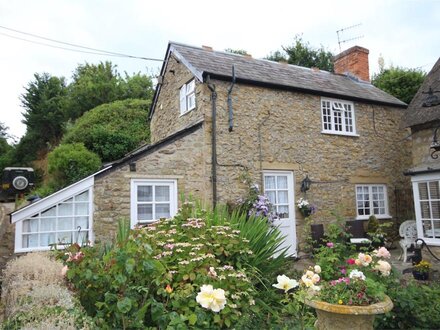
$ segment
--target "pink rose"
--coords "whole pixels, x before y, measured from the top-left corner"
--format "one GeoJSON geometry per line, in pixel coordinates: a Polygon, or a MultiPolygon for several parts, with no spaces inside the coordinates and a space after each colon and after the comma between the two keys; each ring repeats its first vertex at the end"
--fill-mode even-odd
{"type": "Polygon", "coordinates": [[[326,246],[330,248],[333,248],[334,247],[334,243],[332,242],[327,242],[326,246]]]}

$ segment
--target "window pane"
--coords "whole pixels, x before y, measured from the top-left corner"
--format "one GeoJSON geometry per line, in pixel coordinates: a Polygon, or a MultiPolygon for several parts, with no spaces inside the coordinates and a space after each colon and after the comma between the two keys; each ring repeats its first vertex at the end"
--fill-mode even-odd
{"type": "Polygon", "coordinates": [[[52,244],[56,243],[55,234],[56,233],[48,233],[46,234],[40,234],[40,246],[48,246],[51,244],[52,244]]]}
{"type": "Polygon", "coordinates": [[[41,213],[41,217],[51,217],[56,216],[56,206],[53,207],[41,213]]]}
{"type": "Polygon", "coordinates": [[[276,204],[277,200],[276,202],[276,192],[274,191],[267,191],[265,194],[268,199],[269,199],[270,203],[275,204],[276,204]]]}
{"type": "Polygon", "coordinates": [[[433,182],[429,182],[429,188],[430,198],[433,199],[440,199],[439,186],[439,182],[437,181],[431,181],[433,182]]]}
{"type": "Polygon", "coordinates": [[[78,227],[81,227],[81,231],[87,230],[88,228],[88,217],[75,217],[75,230],[78,230],[78,227]]]}
{"type": "Polygon", "coordinates": [[[72,236],[72,232],[65,232],[61,233],[58,233],[57,236],[58,236],[57,243],[62,243],[69,244],[73,243],[72,236]]]}
{"type": "Polygon", "coordinates": [[[194,92],[195,88],[195,80],[193,80],[187,84],[187,94],[194,92]]]}
{"type": "Polygon", "coordinates": [[[88,201],[88,191],[86,191],[76,196],[75,197],[75,201],[88,201]]]}
{"type": "Polygon", "coordinates": [[[59,207],[58,214],[60,216],[66,216],[73,215],[73,204],[69,203],[68,204],[64,203],[60,204],[59,203],[59,207]]]}
{"type": "Polygon", "coordinates": [[[56,219],[55,217],[53,218],[42,218],[41,221],[41,230],[42,232],[49,231],[55,231],[56,229],[56,219]]]}
{"type": "Polygon", "coordinates": [[[138,201],[141,202],[151,202],[153,199],[153,193],[152,186],[139,186],[137,187],[138,201]]]}
{"type": "Polygon", "coordinates": [[[139,204],[137,210],[138,208],[138,221],[142,221],[153,220],[152,207],[152,205],[150,204],[139,204]]]}
{"type": "Polygon", "coordinates": [[[422,218],[427,219],[431,218],[430,213],[430,211],[429,202],[425,201],[426,202],[420,202],[422,218]]]}
{"type": "Polygon", "coordinates": [[[426,182],[423,182],[418,184],[419,190],[419,199],[422,200],[427,200],[428,198],[428,187],[426,182]]]}
{"type": "Polygon", "coordinates": [[[276,188],[275,183],[275,176],[266,176],[264,177],[265,183],[264,188],[267,189],[274,189],[276,188]]]}
{"type": "Polygon", "coordinates": [[[67,218],[59,218],[58,221],[58,230],[70,230],[74,229],[73,226],[73,218],[69,217],[65,217],[67,218]]]}
{"type": "Polygon", "coordinates": [[[33,232],[38,232],[38,219],[29,219],[23,221],[23,231],[24,233],[33,232]]]}
{"type": "Polygon", "coordinates": [[[170,191],[169,186],[156,186],[155,189],[155,201],[157,202],[166,201],[170,201],[170,191]]]}
{"type": "Polygon", "coordinates": [[[79,243],[77,244],[83,245],[87,243],[88,239],[88,231],[83,231],[79,232],[81,233],[75,232],[74,236],[75,238],[75,242],[79,243]]]}
{"type": "Polygon", "coordinates": [[[170,204],[156,204],[155,208],[156,214],[156,219],[163,218],[169,218],[170,216],[170,204]]]}
{"type": "Polygon", "coordinates": [[[38,234],[35,234],[31,235],[23,235],[22,243],[23,247],[23,248],[27,248],[38,247],[38,234]]]}
{"type": "Polygon", "coordinates": [[[289,216],[289,209],[288,205],[281,205],[277,207],[277,212],[279,217],[282,218],[288,218],[289,216]]]}
{"type": "Polygon", "coordinates": [[[433,222],[434,228],[433,226],[434,237],[436,238],[440,238],[440,221],[434,220],[433,222]]]}
{"type": "Polygon", "coordinates": [[[286,191],[278,191],[278,203],[283,204],[288,203],[288,192],[286,191]]]}
{"type": "Polygon", "coordinates": [[[76,203],[75,206],[75,215],[88,215],[88,203],[76,203]]]}
{"type": "Polygon", "coordinates": [[[194,94],[190,94],[187,99],[188,105],[188,110],[191,109],[195,108],[195,94],[193,93],[194,94]]]}
{"type": "Polygon", "coordinates": [[[287,189],[287,176],[277,176],[277,189],[287,189]]]}
{"type": "Polygon", "coordinates": [[[440,219],[440,201],[432,201],[431,204],[432,219],[440,219]]]}

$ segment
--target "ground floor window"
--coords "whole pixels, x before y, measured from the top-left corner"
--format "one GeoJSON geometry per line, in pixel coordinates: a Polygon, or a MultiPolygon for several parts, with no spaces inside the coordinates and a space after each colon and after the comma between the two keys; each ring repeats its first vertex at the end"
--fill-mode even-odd
{"type": "Polygon", "coordinates": [[[413,177],[413,188],[418,236],[424,239],[428,243],[435,245],[440,245],[440,174],[436,175],[431,174],[431,175],[413,177]]]}
{"type": "Polygon", "coordinates": [[[85,244],[89,239],[90,230],[91,200],[91,192],[87,190],[78,194],[59,203],[17,223],[16,243],[18,250],[27,251],[49,249],[50,245],[57,244],[73,244],[71,243],[85,244]]]}
{"type": "Polygon", "coordinates": [[[357,219],[368,219],[371,215],[375,215],[378,218],[389,218],[388,207],[388,201],[387,190],[386,185],[382,184],[365,184],[363,185],[356,185],[356,197],[357,215],[357,219]]]}
{"type": "Polygon", "coordinates": [[[157,180],[137,179],[131,181],[131,226],[153,222],[161,218],[169,218],[173,216],[177,213],[177,184],[175,180],[157,180]]]}

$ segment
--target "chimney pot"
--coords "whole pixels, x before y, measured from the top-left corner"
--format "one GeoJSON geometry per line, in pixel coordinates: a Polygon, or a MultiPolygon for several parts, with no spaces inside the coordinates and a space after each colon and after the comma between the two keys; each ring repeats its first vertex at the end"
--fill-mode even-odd
{"type": "Polygon", "coordinates": [[[213,51],[213,48],[210,46],[202,45],[202,48],[205,50],[209,51],[213,51]]]}
{"type": "Polygon", "coordinates": [[[368,58],[369,50],[365,48],[359,46],[355,46],[346,50],[339,54],[334,57],[334,69],[335,73],[340,74],[344,74],[348,73],[355,76],[360,79],[368,82],[370,81],[369,72],[369,63],[368,58]]]}

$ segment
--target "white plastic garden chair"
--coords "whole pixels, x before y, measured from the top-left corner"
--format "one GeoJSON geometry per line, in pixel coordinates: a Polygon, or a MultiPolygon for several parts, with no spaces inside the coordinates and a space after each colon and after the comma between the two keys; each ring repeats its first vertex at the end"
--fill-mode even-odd
{"type": "Polygon", "coordinates": [[[399,234],[402,238],[399,243],[402,250],[402,252],[399,257],[399,261],[403,257],[403,262],[407,263],[407,252],[409,248],[410,248],[412,244],[415,244],[415,240],[417,239],[417,234],[416,221],[412,220],[407,220],[402,223],[399,228],[399,234]]]}

